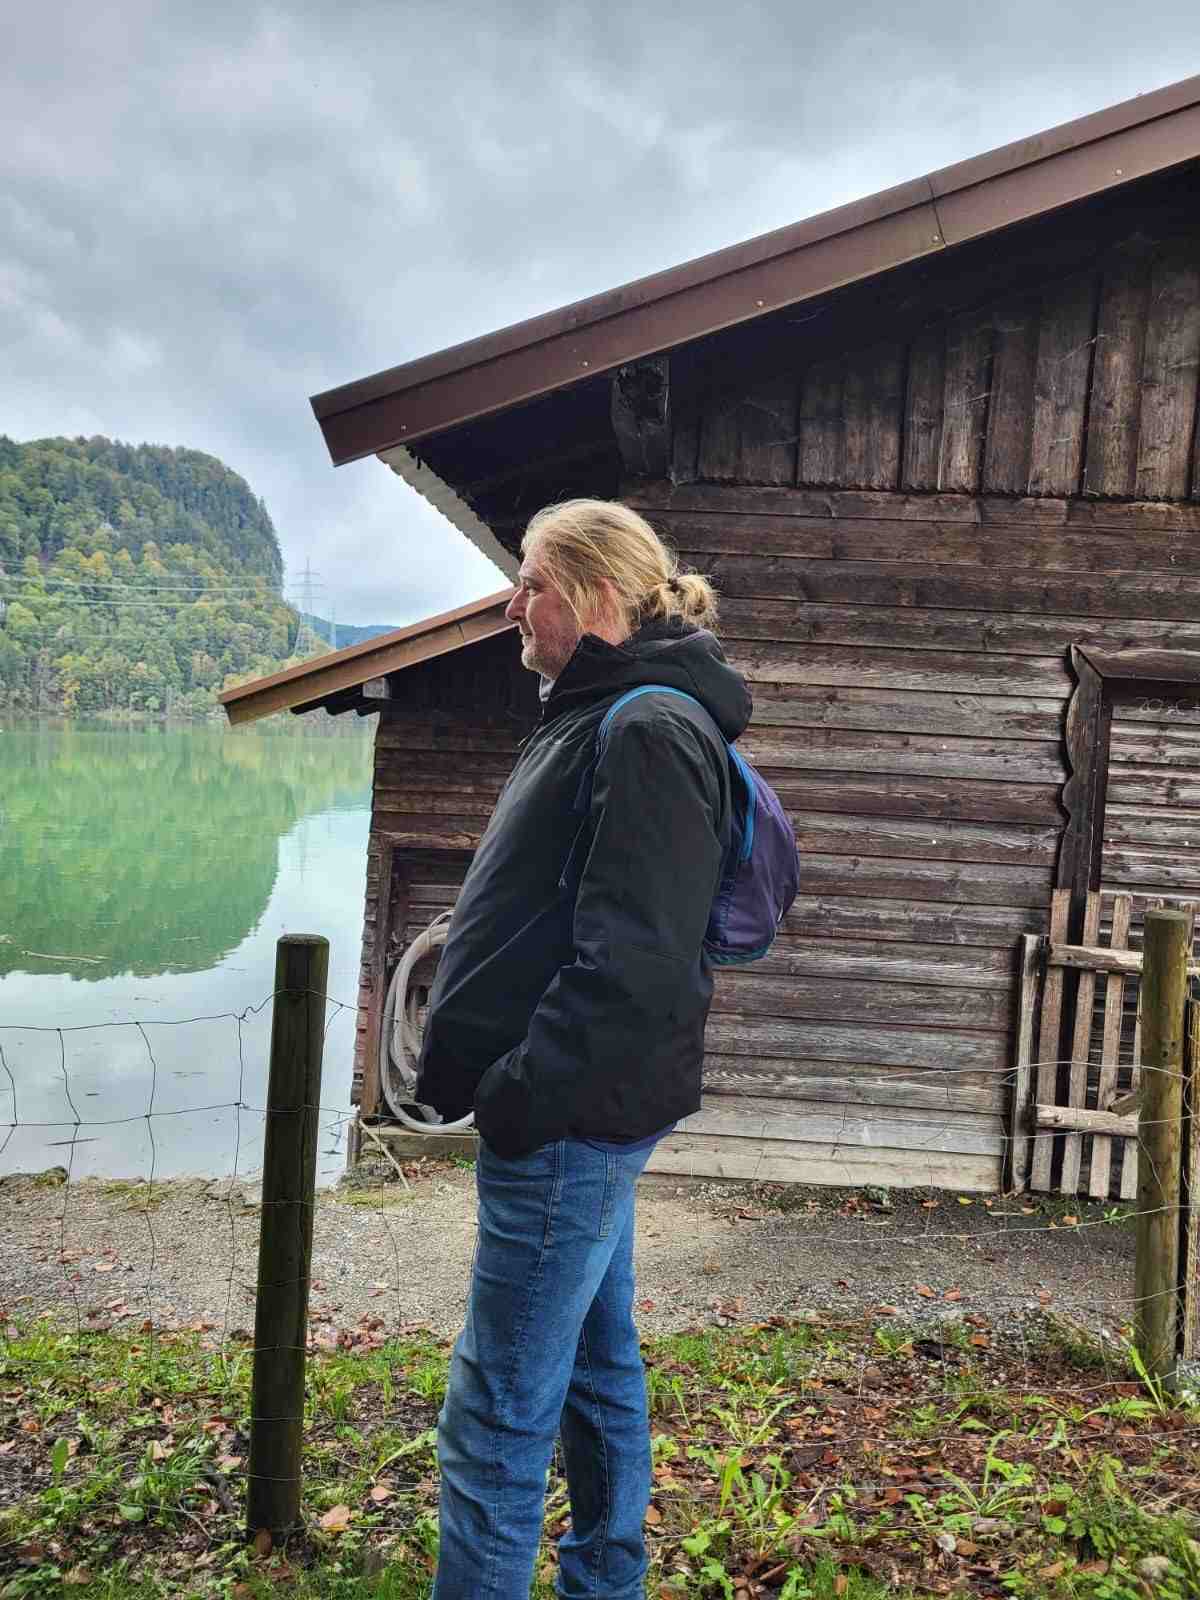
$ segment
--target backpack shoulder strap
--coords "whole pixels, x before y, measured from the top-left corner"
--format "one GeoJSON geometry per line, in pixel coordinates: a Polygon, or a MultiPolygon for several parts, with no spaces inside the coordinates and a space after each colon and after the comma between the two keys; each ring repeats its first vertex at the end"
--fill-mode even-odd
{"type": "MultiPolygon", "coordinates": [[[[592,758],[581,779],[575,801],[575,811],[585,813],[590,809],[592,790],[596,770],[603,752],[611,725],[617,713],[627,704],[646,694],[655,693],[670,695],[684,699],[698,706],[705,715],[709,715],[699,700],[686,692],[664,685],[640,685],[620,695],[607,710],[597,730],[592,758]]],[[[728,750],[728,743],[721,737],[728,750]]]]}
{"type": "Polygon", "coordinates": [[[637,687],[621,695],[609,708],[601,722],[597,735],[597,759],[601,752],[611,724],[617,712],[634,700],[646,694],[653,693],[667,694],[687,700],[705,710],[700,701],[686,692],[668,686],[650,684],[637,687]]]}

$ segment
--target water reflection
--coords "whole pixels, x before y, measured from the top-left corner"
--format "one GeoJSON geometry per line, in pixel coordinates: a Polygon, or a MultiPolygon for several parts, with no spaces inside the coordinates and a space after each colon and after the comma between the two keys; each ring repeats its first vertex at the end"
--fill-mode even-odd
{"type": "Polygon", "coordinates": [[[275,943],[283,932],[318,932],[331,940],[329,995],[348,1008],[330,1007],[325,1056],[320,1176],[331,1182],[344,1167],[342,1128],[349,1106],[369,806],[370,740],[281,734],[41,728],[3,733],[0,856],[0,1173],[68,1165],[75,1176],[253,1175],[261,1157],[275,943]]]}
{"type": "Polygon", "coordinates": [[[359,810],[370,802],[367,740],[227,732],[212,728],[149,730],[40,727],[7,729],[0,738],[3,784],[0,794],[0,883],[4,884],[0,925],[0,972],[67,973],[85,983],[114,976],[198,971],[213,966],[240,943],[260,919],[275,883],[279,840],[304,816],[323,809],[359,810]]]}

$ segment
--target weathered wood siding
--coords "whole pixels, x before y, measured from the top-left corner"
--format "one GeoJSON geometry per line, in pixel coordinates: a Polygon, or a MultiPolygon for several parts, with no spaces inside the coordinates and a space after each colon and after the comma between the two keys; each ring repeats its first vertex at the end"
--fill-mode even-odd
{"type": "Polygon", "coordinates": [[[1174,693],[1156,693],[1115,706],[1109,732],[1106,799],[1101,858],[1101,885],[1106,892],[1128,891],[1134,896],[1135,913],[1150,899],[1192,897],[1200,890],[1200,694],[1182,687],[1174,693]]]}
{"type": "MultiPolygon", "coordinates": [[[[1200,648],[1200,507],[1195,443],[1200,362],[1200,231],[1176,217],[1157,239],[1155,217],[1091,268],[1018,288],[977,309],[908,319],[906,336],[843,349],[789,371],[766,372],[759,348],[739,385],[735,363],[677,365],[670,480],[623,485],[690,564],[711,574],[722,595],[722,631],[731,657],[751,678],[757,710],[744,747],[776,786],[794,819],[803,854],[802,894],[771,957],[747,972],[721,975],[709,1037],[708,1102],[663,1165],[831,1181],[997,1183],[1012,1040],[1017,935],[1044,929],[1062,828],[1063,720],[1072,685],[1067,646],[1200,648]]],[[[1115,724],[1105,888],[1155,878],[1158,891],[1200,888],[1200,865],[1168,852],[1190,833],[1182,807],[1200,803],[1200,732],[1115,724]]]]}
{"type": "MultiPolygon", "coordinates": [[[[1086,252],[1048,236],[1026,263],[995,264],[1012,282],[985,305],[917,282],[893,318],[882,279],[862,325],[832,305],[807,358],[804,327],[778,329],[781,355],[752,329],[652,365],[659,398],[648,434],[618,375],[610,417],[628,475],[621,489],[720,590],[726,648],[754,687],[756,714],[743,746],[780,791],[803,847],[803,890],[770,957],[748,970],[720,974],[708,1036],[705,1109],[654,1156],[657,1170],[842,1183],[925,1183],[989,1189],[1001,1180],[1020,933],[1043,930],[1062,832],[1063,719],[1072,684],[1067,647],[1200,649],[1200,472],[1196,445],[1200,331],[1200,231],[1177,193],[1118,244],[1086,252]]],[[[469,692],[446,663],[430,667],[424,701],[405,672],[379,731],[364,981],[378,993],[403,942],[450,901],[516,751],[520,671],[510,639],[462,653],[469,692]],[[373,933],[371,895],[388,908],[386,930],[373,933]]],[[[1200,811],[1200,727],[1136,726],[1115,722],[1104,887],[1134,886],[1138,874],[1182,880],[1155,889],[1200,892],[1200,871],[1174,860],[1200,811]]],[[[538,500],[613,489],[589,477],[566,437],[535,483],[480,507],[510,543],[538,500]]],[[[513,416],[514,450],[546,451],[543,431],[513,416]]],[[[607,400],[587,426],[607,426],[607,400]]]]}
{"type": "MultiPolygon", "coordinates": [[[[662,1149],[667,1169],[684,1171],[692,1156],[734,1174],[792,1175],[832,1182],[924,1182],[986,1187],[999,1181],[1007,1073],[1011,1065],[1015,951],[1019,933],[1044,929],[1062,824],[1063,719],[1072,684],[1065,653],[1073,640],[1200,649],[1200,590],[1200,508],[1089,504],[1085,501],[646,483],[628,489],[689,564],[710,574],[723,596],[721,632],[730,657],[751,679],[757,710],[742,746],[778,790],[795,823],[803,855],[802,893],[771,956],[749,970],[721,975],[709,1033],[708,1102],[677,1149],[662,1149]]],[[[1150,788],[1165,803],[1165,773],[1150,788]]]]}
{"type": "Polygon", "coordinates": [[[1102,265],[923,327],[902,342],[885,341],[788,372],[737,380],[735,372],[687,376],[671,395],[676,414],[670,477],[677,480],[941,493],[1182,501],[1200,496],[1200,471],[1194,447],[1200,362],[1200,232],[1154,241],[1144,235],[1109,253],[1102,265]]]}
{"type": "Polygon", "coordinates": [[[380,1107],[377,1073],[380,1015],[387,984],[404,947],[441,911],[449,909],[525,734],[537,719],[536,681],[520,668],[514,634],[506,634],[396,675],[376,731],[372,817],[369,841],[362,959],[352,1101],[372,1113],[380,1107]]]}

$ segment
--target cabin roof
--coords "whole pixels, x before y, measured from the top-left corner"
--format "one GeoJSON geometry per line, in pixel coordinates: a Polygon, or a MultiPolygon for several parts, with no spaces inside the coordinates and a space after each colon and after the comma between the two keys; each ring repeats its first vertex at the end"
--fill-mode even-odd
{"type": "Polygon", "coordinates": [[[306,711],[345,695],[353,696],[367,682],[483,641],[516,626],[503,615],[514,590],[510,588],[458,608],[262,678],[224,692],[218,697],[232,725],[249,722],[283,710],[306,711]]]}
{"type": "MultiPolygon", "coordinates": [[[[808,219],[476,339],[316,395],[310,400],[335,466],[378,452],[409,482],[422,466],[409,452],[415,443],[546,395],[588,383],[596,375],[772,313],[923,257],[935,256],[1081,200],[1111,192],[1200,156],[1200,74],[808,219]]],[[[481,525],[462,530],[478,544],[488,531],[481,525]]]]}

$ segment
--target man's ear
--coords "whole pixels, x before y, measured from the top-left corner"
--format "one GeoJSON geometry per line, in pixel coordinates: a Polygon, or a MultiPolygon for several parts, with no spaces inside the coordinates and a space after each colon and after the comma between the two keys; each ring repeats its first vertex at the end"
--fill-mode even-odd
{"type": "Polygon", "coordinates": [[[623,642],[629,635],[627,618],[616,587],[612,580],[603,577],[597,584],[589,614],[584,620],[585,630],[614,644],[623,642]]]}

